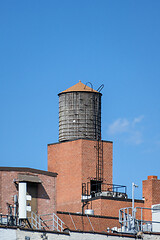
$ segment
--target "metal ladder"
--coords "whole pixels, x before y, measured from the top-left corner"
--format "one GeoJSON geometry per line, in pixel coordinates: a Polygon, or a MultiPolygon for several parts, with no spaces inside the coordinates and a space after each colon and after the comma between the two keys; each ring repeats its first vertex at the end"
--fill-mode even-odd
{"type": "Polygon", "coordinates": [[[103,181],[103,142],[100,140],[98,140],[97,143],[97,157],[96,172],[96,180],[99,181],[103,181]]]}

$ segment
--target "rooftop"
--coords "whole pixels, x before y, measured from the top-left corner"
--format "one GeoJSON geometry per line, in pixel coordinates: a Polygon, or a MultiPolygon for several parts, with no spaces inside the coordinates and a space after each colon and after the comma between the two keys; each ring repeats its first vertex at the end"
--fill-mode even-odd
{"type": "Polygon", "coordinates": [[[60,94],[68,92],[92,92],[99,93],[99,92],[88,86],[82,83],[80,79],[79,82],[71,87],[65,90],[58,94],[60,94]]]}
{"type": "Polygon", "coordinates": [[[23,172],[27,172],[41,174],[50,176],[55,177],[57,177],[58,174],[56,173],[42,170],[30,168],[22,167],[1,167],[0,165],[0,171],[12,171],[23,172]]]}

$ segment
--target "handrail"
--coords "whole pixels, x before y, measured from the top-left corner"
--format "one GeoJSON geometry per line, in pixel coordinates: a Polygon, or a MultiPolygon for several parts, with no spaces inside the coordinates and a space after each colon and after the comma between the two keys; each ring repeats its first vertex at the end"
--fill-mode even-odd
{"type": "Polygon", "coordinates": [[[97,180],[97,184],[95,179],[95,183],[88,182],[86,183],[82,183],[82,195],[91,195],[92,192],[104,192],[108,191],[114,193],[122,193],[126,195],[127,189],[127,187],[125,185],[111,184],[98,181],[97,180]],[[95,191],[92,191],[92,189],[95,189],[95,191]]]}
{"type": "Polygon", "coordinates": [[[38,215],[33,212],[31,212],[31,217],[28,219],[31,219],[31,226],[37,229],[46,229],[46,228],[51,230],[55,230],[61,232],[62,232],[65,226],[66,226],[64,222],[54,213],[48,214],[43,214],[38,216],[38,215]],[[49,217],[46,219],[44,219],[44,217],[49,217]],[[46,224],[50,222],[51,222],[51,224],[46,224]]]}
{"type": "Polygon", "coordinates": [[[127,207],[129,208],[121,208],[119,211],[119,222],[121,225],[121,230],[124,226],[125,231],[134,231],[132,230],[139,231],[154,231],[154,229],[152,229],[156,226],[153,224],[160,224],[160,221],[146,220],[143,219],[143,210],[151,210],[149,211],[155,210],[154,208],[150,208],[136,207],[134,209],[134,216],[133,214],[132,207],[127,207]],[[139,218],[136,218],[136,214],[139,209],[140,211],[140,213],[139,218]],[[134,230],[133,228],[134,225],[134,230]],[[134,223],[136,224],[133,224],[134,223]]]}

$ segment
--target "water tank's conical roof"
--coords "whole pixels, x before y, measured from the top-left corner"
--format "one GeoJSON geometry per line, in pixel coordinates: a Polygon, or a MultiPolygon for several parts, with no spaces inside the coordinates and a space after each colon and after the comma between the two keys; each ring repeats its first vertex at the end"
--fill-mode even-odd
{"type": "Polygon", "coordinates": [[[65,90],[58,94],[60,94],[70,92],[92,92],[99,93],[99,92],[88,86],[82,83],[80,79],[79,82],[71,87],[65,90]]]}

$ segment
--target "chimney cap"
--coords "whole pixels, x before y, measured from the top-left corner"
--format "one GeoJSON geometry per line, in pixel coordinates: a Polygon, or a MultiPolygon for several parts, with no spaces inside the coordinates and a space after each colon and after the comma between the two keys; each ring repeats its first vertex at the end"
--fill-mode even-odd
{"type": "Polygon", "coordinates": [[[148,180],[155,179],[157,179],[157,176],[153,175],[149,176],[148,175],[148,180]]]}

